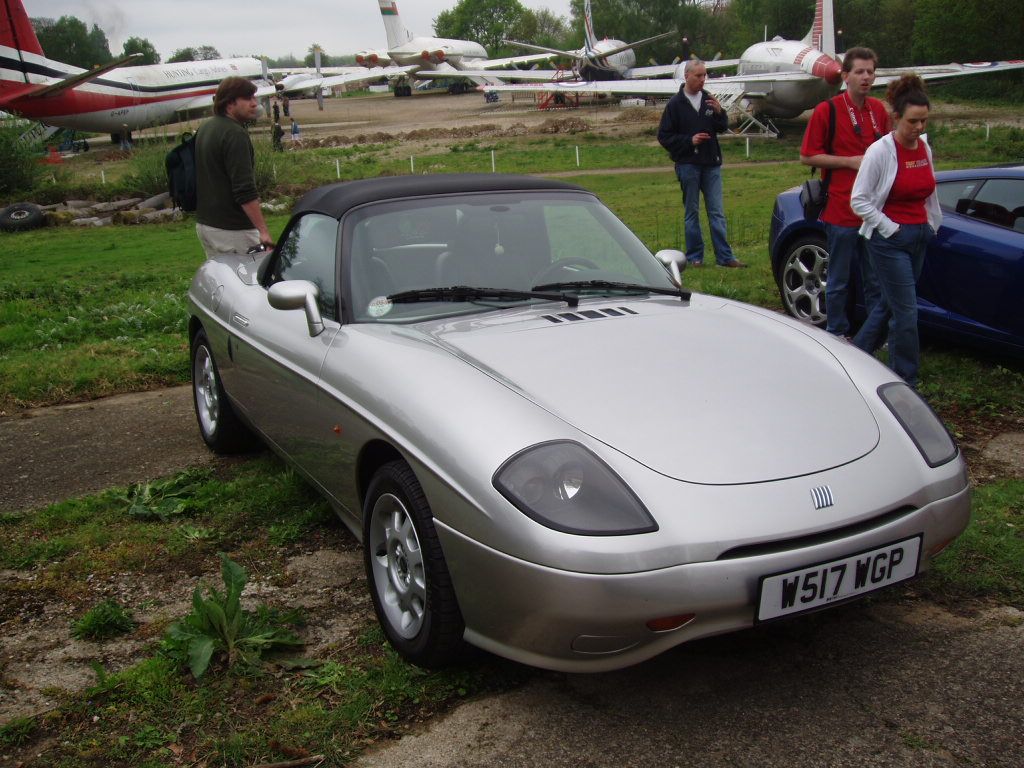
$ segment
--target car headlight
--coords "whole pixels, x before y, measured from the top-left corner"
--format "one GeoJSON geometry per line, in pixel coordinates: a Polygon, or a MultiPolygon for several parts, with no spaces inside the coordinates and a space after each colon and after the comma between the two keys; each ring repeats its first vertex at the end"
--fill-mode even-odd
{"type": "Polygon", "coordinates": [[[958,448],[943,424],[931,408],[912,388],[901,382],[894,382],[880,386],[877,391],[879,396],[903,427],[916,445],[930,467],[937,467],[950,461],[958,454],[958,448]]]}
{"type": "Polygon", "coordinates": [[[493,481],[495,488],[523,513],[545,526],[562,532],[595,536],[645,533],[658,530],[657,524],[637,497],[611,469],[592,453],[579,444],[564,441],[539,444],[523,450],[506,461],[495,474],[493,481]]]}

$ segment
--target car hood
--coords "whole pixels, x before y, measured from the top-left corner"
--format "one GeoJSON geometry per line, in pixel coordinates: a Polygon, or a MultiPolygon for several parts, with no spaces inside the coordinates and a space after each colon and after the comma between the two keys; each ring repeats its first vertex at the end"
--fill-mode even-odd
{"type": "Polygon", "coordinates": [[[427,333],[458,357],[515,390],[579,430],[668,477],[700,484],[754,483],[810,474],[851,462],[871,451],[879,441],[878,424],[857,388],[837,359],[808,333],[736,303],[694,296],[692,306],[656,299],[615,304],[589,309],[591,318],[574,311],[577,321],[556,315],[490,317],[480,321],[439,325],[427,333]]]}

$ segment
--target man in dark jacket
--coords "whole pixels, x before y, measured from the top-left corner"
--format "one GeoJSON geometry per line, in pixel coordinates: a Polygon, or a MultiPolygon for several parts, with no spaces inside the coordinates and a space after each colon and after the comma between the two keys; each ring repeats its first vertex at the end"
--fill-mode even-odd
{"type": "Polygon", "coordinates": [[[221,82],[214,97],[214,117],[202,125],[196,137],[197,234],[209,259],[220,253],[243,253],[260,244],[271,248],[273,243],[262,213],[254,176],[254,152],[245,124],[255,119],[259,109],[255,96],[256,86],[249,80],[239,77],[228,77],[221,82]]]}
{"type": "Polygon", "coordinates": [[[722,155],[717,136],[728,128],[728,116],[719,102],[703,88],[707,75],[705,63],[691,58],[684,67],[684,83],[677,94],[670,99],[661,118],[657,139],[672,157],[683,194],[686,255],[689,265],[702,266],[704,256],[704,246],[699,217],[699,196],[703,193],[717,265],[727,267],[746,267],[733,254],[726,237],[726,219],[724,215],[721,172],[722,155]]]}

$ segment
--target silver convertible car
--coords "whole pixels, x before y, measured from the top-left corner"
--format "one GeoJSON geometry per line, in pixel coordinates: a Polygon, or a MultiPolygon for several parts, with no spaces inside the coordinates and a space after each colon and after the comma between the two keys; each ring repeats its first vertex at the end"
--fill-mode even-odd
{"type": "Polygon", "coordinates": [[[592,193],[568,183],[495,174],[379,178],[322,187],[301,198],[277,247],[266,255],[228,255],[203,263],[189,288],[191,358],[196,410],[202,437],[215,452],[237,449],[254,433],[296,468],[327,498],[363,546],[367,581],[378,617],[391,644],[409,661],[431,667],[457,659],[464,642],[527,664],[564,671],[605,671],[638,662],[685,641],[834,606],[917,576],[967,526],[969,485],[959,448],[925,402],[883,365],[842,340],[772,311],[682,289],[676,250],[653,255],[592,193]]]}

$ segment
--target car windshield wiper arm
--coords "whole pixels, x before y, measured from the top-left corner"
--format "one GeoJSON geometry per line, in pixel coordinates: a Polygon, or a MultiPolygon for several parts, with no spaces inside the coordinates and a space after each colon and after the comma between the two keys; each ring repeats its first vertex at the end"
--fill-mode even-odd
{"type": "Polygon", "coordinates": [[[470,301],[486,299],[509,300],[541,299],[564,302],[573,307],[578,306],[579,300],[578,296],[557,292],[532,290],[528,291],[508,289],[455,285],[457,286],[420,289],[404,291],[387,296],[392,303],[407,303],[437,301],[470,301]]]}
{"type": "Polygon", "coordinates": [[[651,293],[674,296],[678,296],[683,300],[689,300],[691,296],[690,292],[682,289],[668,288],[602,280],[587,280],[583,281],[574,281],[551,283],[534,286],[533,291],[582,289],[607,290],[616,290],[651,293]]]}

